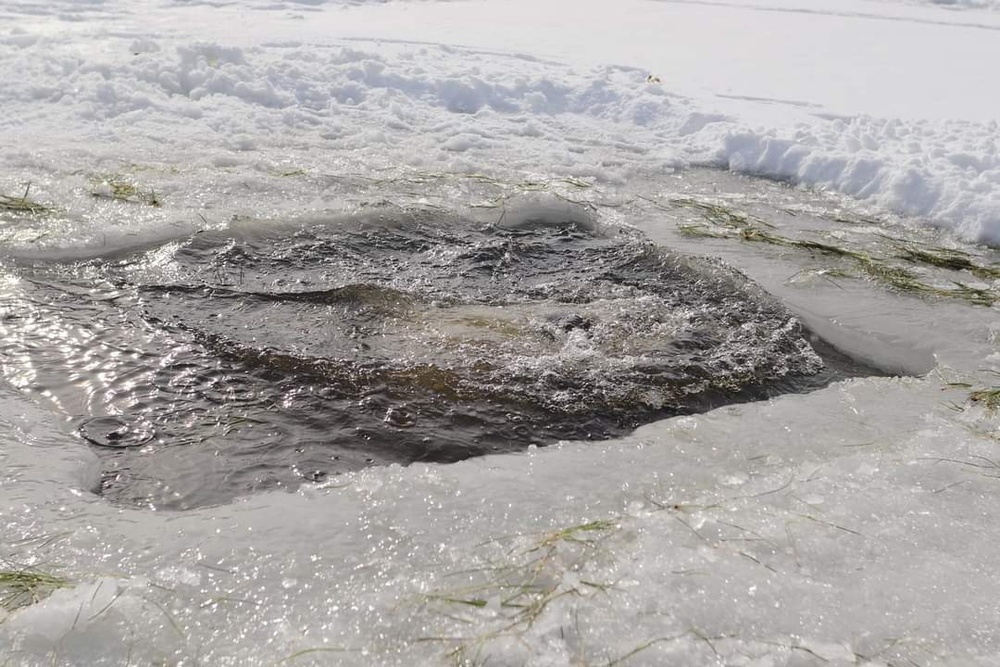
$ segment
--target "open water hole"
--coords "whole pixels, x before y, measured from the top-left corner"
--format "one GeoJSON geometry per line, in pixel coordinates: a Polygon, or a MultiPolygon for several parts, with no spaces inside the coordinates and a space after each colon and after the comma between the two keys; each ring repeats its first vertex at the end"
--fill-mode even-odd
{"type": "Polygon", "coordinates": [[[720,263],[678,255],[626,227],[599,227],[589,215],[553,211],[514,221],[486,224],[436,212],[384,210],[322,222],[247,226],[204,232],[133,251],[116,251],[84,260],[17,260],[1,266],[0,325],[3,378],[66,416],[68,427],[99,454],[103,470],[94,491],[115,502],[161,509],[184,509],[221,503],[256,490],[319,481],[368,466],[421,461],[445,463],[559,441],[613,438],[651,420],[789,392],[814,390],[840,378],[874,373],[812,336],[787,309],[740,273],[720,263]]]}

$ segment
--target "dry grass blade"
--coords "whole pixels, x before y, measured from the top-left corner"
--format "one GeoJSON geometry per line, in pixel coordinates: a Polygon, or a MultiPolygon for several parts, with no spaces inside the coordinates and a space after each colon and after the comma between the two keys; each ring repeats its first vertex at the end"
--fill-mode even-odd
{"type": "MultiPolygon", "coordinates": [[[[618,520],[596,520],[563,528],[542,534],[525,547],[517,547],[505,554],[506,564],[464,571],[464,575],[475,574],[475,580],[465,587],[423,596],[424,601],[432,604],[434,612],[451,621],[482,627],[474,636],[458,638],[428,637],[423,639],[454,644],[446,655],[465,665],[470,655],[477,655],[487,644],[501,637],[517,638],[534,626],[556,601],[597,592],[607,593],[613,586],[581,577],[586,562],[601,552],[600,543],[618,530],[618,520]]],[[[520,542],[520,536],[509,536],[513,540],[520,542]]],[[[499,546],[495,539],[485,543],[499,546]]]]}
{"type": "Polygon", "coordinates": [[[20,196],[0,195],[0,210],[20,213],[37,214],[44,213],[50,210],[49,207],[29,199],[29,194],[31,185],[30,183],[26,186],[24,194],[20,196]]]}
{"type": "Polygon", "coordinates": [[[551,546],[561,541],[592,544],[595,540],[584,537],[588,533],[600,532],[604,533],[611,530],[616,527],[616,523],[611,520],[598,520],[582,524],[555,531],[545,536],[536,547],[532,548],[529,552],[536,551],[543,548],[551,546]]]}
{"type": "Polygon", "coordinates": [[[297,661],[299,658],[307,656],[316,656],[324,654],[355,652],[358,650],[354,649],[339,647],[315,647],[301,650],[294,653],[280,660],[277,664],[285,664],[297,661]]]}
{"type": "Polygon", "coordinates": [[[145,191],[130,181],[120,176],[111,176],[101,180],[91,192],[92,197],[103,199],[110,199],[115,201],[144,204],[155,207],[162,206],[162,201],[153,189],[145,191]]]}

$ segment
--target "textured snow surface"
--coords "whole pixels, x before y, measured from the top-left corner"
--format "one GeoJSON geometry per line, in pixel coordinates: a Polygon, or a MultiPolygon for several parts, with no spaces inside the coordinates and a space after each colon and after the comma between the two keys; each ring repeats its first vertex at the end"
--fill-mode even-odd
{"type": "Polygon", "coordinates": [[[984,10],[953,11],[928,6],[854,0],[803,9],[790,2],[679,3],[627,0],[613,11],[599,5],[471,1],[442,3],[406,2],[347,8],[320,4],[192,6],[188,3],[58,3],[46,8],[24,2],[0,8],[7,18],[0,33],[1,131],[13,139],[3,153],[5,191],[30,180],[42,196],[45,176],[100,160],[219,170],[269,162],[342,171],[403,164],[458,170],[499,162],[514,169],[622,182],[637,170],[708,164],[832,189],[954,231],[966,239],[1000,243],[1000,160],[997,149],[999,98],[990,63],[1000,62],[1000,15],[984,10]]]}

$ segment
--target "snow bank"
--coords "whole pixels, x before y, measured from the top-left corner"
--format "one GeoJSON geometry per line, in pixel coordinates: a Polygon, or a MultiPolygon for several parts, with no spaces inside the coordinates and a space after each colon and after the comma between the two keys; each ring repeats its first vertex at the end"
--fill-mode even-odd
{"type": "Polygon", "coordinates": [[[913,217],[924,218],[941,227],[952,229],[965,238],[995,244],[1000,242],[1000,156],[997,151],[998,123],[978,124],[961,122],[917,123],[862,117],[821,121],[791,129],[771,130],[732,130],[721,140],[720,161],[736,171],[828,188],[870,202],[882,208],[913,217]]]}
{"type": "MultiPolygon", "coordinates": [[[[997,154],[997,123],[833,116],[812,105],[709,95],[677,95],[670,77],[647,79],[647,70],[609,65],[583,70],[530,56],[428,44],[388,42],[316,43],[293,38],[301,15],[185,4],[185,11],[152,5],[122,12],[126,26],[111,35],[96,19],[92,30],[83,16],[63,25],[12,23],[0,35],[0,102],[6,110],[0,130],[18,139],[4,154],[0,189],[19,192],[27,181],[50,200],[76,196],[74,207],[94,208],[85,201],[89,181],[122,164],[137,163],[156,171],[201,169],[202,192],[174,192],[164,176],[157,185],[174,206],[213,207],[230,200],[236,180],[245,185],[245,169],[316,169],[362,173],[403,164],[425,168],[588,178],[621,183],[637,173],[654,173],[688,164],[720,164],[736,170],[835,190],[897,213],[919,218],[973,240],[1000,244],[1000,158],[997,154]],[[274,40],[258,33],[228,43],[213,26],[241,16],[247,11],[274,23],[274,40]],[[173,16],[191,19],[208,12],[219,20],[196,22],[154,37],[143,31],[143,21],[166,24],[173,16]]],[[[302,33],[313,36],[356,9],[320,11],[302,33]]],[[[148,215],[137,227],[169,224],[170,215],[148,215]]],[[[984,16],[982,3],[966,2],[964,16],[984,16]]],[[[114,15],[115,3],[95,3],[93,12],[114,15]]],[[[715,65],[690,62],[685,67],[714,69],[715,65]]],[[[308,191],[300,200],[313,202],[317,193],[308,191]]],[[[863,8],[895,5],[868,1],[863,8]]],[[[121,223],[101,219],[104,230],[121,223]]]]}
{"type": "Polygon", "coordinates": [[[462,52],[440,47],[352,48],[288,43],[248,49],[208,42],[182,43],[172,47],[149,40],[120,45],[102,58],[56,38],[26,38],[18,33],[1,39],[3,71],[14,73],[0,95],[4,107],[16,110],[2,124],[32,141],[31,151],[63,145],[69,132],[78,140],[112,140],[120,153],[134,152],[138,144],[155,144],[160,157],[167,160],[179,150],[211,155],[280,147],[292,158],[315,147],[334,157],[336,151],[385,149],[393,153],[391,162],[451,161],[456,153],[492,153],[505,146],[524,156],[511,166],[550,169],[585,161],[574,157],[610,142],[630,142],[629,151],[651,153],[649,127],[682,123],[663,88],[645,84],[643,73],[612,67],[584,74],[522,58],[462,52]]]}

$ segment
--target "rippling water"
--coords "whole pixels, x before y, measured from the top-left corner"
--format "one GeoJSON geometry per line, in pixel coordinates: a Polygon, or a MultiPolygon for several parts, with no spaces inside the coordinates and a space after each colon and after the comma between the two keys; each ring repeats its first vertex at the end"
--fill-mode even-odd
{"type": "Polygon", "coordinates": [[[2,305],[3,371],[8,380],[65,415],[67,425],[102,455],[103,471],[99,492],[115,502],[179,509],[218,503],[260,488],[296,485],[372,465],[424,461],[447,462],[566,439],[608,438],[662,416],[703,410],[720,404],[815,388],[863,370],[829,356],[824,364],[795,317],[743,276],[721,265],[675,255],[628,228],[601,229],[586,216],[545,215],[487,225],[442,217],[439,212],[389,210],[302,225],[235,224],[226,232],[205,232],[152,247],[82,260],[24,261],[6,271],[2,305]]]}

